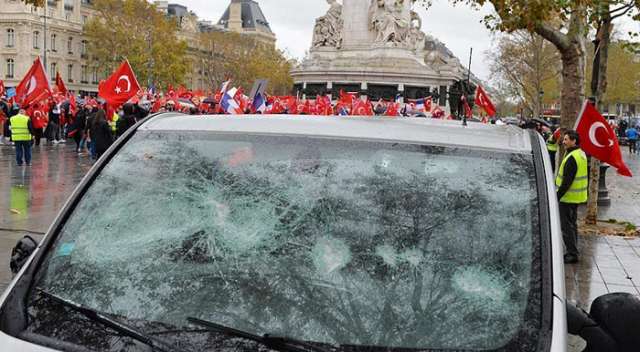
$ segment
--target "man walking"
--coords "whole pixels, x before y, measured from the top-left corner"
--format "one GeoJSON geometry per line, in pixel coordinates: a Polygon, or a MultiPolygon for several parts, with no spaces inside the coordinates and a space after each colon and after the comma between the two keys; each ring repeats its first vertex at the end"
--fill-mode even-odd
{"type": "Polygon", "coordinates": [[[569,130],[564,133],[563,144],[566,149],[566,155],[559,168],[556,180],[557,191],[557,195],[559,202],[559,206],[561,225],[566,251],[564,258],[564,262],[568,264],[573,264],[578,262],[579,258],[579,252],[577,246],[578,239],[577,216],[577,209],[579,204],[586,203],[588,198],[588,171],[586,154],[579,147],[580,142],[578,133],[573,130],[569,130]]]}
{"type": "Polygon", "coordinates": [[[16,160],[18,166],[22,166],[24,161],[29,167],[31,164],[31,144],[33,131],[33,127],[30,118],[26,115],[26,111],[24,109],[20,109],[18,114],[11,117],[10,120],[11,137],[14,142],[16,150],[16,160]]]}
{"type": "Polygon", "coordinates": [[[637,154],[638,152],[637,148],[638,138],[638,131],[635,126],[630,125],[628,129],[626,131],[626,135],[629,145],[629,150],[631,154],[637,154]]]}

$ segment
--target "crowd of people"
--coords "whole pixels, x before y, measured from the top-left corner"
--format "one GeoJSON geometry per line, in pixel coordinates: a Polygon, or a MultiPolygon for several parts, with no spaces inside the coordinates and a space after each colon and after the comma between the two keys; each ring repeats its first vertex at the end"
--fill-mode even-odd
{"type": "Polygon", "coordinates": [[[16,145],[16,161],[18,165],[31,165],[31,152],[33,146],[66,144],[71,142],[75,143],[75,151],[80,154],[85,154],[95,160],[101,156],[110,146],[116,138],[122,135],[130,128],[148,115],[149,111],[137,104],[127,103],[108,119],[106,107],[92,99],[78,101],[76,106],[73,110],[69,104],[60,104],[50,101],[46,107],[39,104],[26,108],[22,108],[17,104],[12,104],[5,100],[0,100],[0,125],[2,132],[0,136],[0,144],[16,145]]]}

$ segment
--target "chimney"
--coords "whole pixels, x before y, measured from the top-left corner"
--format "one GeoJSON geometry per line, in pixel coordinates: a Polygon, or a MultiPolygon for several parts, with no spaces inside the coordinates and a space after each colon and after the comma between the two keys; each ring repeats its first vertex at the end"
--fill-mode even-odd
{"type": "Polygon", "coordinates": [[[228,29],[235,32],[242,32],[243,28],[242,15],[242,0],[232,0],[230,7],[228,29]]]}

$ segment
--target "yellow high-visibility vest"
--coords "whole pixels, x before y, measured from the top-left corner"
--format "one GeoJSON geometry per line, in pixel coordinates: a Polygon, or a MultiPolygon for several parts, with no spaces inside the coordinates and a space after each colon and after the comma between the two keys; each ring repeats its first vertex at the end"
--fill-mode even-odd
{"type": "Polygon", "coordinates": [[[549,152],[557,152],[558,150],[558,144],[557,144],[553,135],[553,133],[547,140],[546,142],[547,148],[549,152]]]}
{"type": "Polygon", "coordinates": [[[31,134],[28,129],[29,117],[24,115],[19,114],[14,116],[10,118],[11,134],[11,139],[14,141],[30,141],[32,138],[31,134]]]}
{"type": "Polygon", "coordinates": [[[562,183],[564,170],[566,163],[571,156],[575,159],[577,166],[577,171],[574,179],[569,189],[559,201],[563,203],[576,204],[581,204],[586,202],[588,198],[588,166],[586,154],[579,148],[569,153],[568,153],[561,163],[556,181],[556,186],[560,187],[562,183]]]}

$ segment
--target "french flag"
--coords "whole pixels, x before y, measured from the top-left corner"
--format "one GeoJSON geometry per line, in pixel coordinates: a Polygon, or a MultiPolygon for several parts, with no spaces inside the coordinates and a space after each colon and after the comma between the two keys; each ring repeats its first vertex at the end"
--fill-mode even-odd
{"type": "Polygon", "coordinates": [[[266,112],[267,106],[266,101],[261,93],[257,93],[253,101],[252,106],[254,110],[254,111],[259,112],[264,114],[265,110],[266,112]]]}
{"type": "Polygon", "coordinates": [[[423,99],[418,99],[415,103],[415,108],[417,111],[421,111],[424,112],[425,110],[425,100],[423,99]]]}
{"type": "Polygon", "coordinates": [[[228,114],[241,114],[241,110],[238,103],[234,98],[237,92],[237,88],[232,88],[225,92],[221,100],[221,106],[223,110],[228,114]]]}

